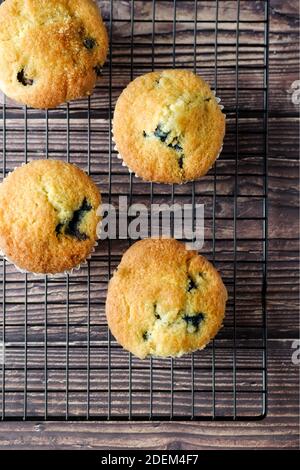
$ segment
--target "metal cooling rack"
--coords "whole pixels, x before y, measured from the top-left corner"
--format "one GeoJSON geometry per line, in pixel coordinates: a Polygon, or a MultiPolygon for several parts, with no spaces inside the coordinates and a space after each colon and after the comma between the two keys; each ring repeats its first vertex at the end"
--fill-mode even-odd
{"type": "Polygon", "coordinates": [[[251,420],[264,418],[267,411],[267,353],[266,330],[267,242],[268,66],[268,1],[149,1],[99,1],[110,32],[111,49],[103,80],[92,97],[45,112],[22,107],[3,97],[0,114],[0,152],[1,178],[21,163],[46,155],[73,162],[89,172],[101,188],[105,202],[116,202],[119,195],[128,195],[128,202],[150,202],[205,203],[206,242],[202,251],[220,270],[229,292],[226,321],[224,327],[215,340],[203,351],[172,360],[152,359],[141,361],[122,350],[108,331],[104,313],[107,282],[131,240],[111,240],[100,244],[91,261],[75,274],[54,278],[21,274],[6,261],[0,259],[0,338],[5,344],[5,360],[0,369],[0,414],[3,420],[251,420]],[[227,132],[223,153],[215,166],[206,177],[194,183],[174,187],[145,183],[129,174],[116,157],[111,138],[111,121],[116,98],[131,79],[149,70],[180,66],[198,72],[208,81],[222,99],[227,117],[227,132]]]}

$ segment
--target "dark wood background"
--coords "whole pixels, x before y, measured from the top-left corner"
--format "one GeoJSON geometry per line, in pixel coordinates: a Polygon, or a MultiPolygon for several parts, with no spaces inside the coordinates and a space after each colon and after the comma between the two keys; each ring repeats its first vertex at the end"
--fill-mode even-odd
{"type": "MultiPolygon", "coordinates": [[[[267,418],[260,422],[246,422],[230,423],[226,422],[142,423],[72,423],[54,422],[0,423],[0,448],[83,449],[116,449],[121,448],[168,449],[265,448],[299,448],[299,366],[292,363],[292,344],[299,334],[298,301],[298,121],[299,105],[293,104],[289,91],[292,84],[298,78],[298,6],[296,1],[270,0],[270,89],[269,150],[269,237],[270,241],[269,248],[268,328],[269,362],[269,412],[267,418]]],[[[253,4],[249,9],[249,15],[255,19],[256,4],[260,2],[247,2],[253,4]]],[[[118,5],[118,15],[128,2],[113,2],[118,5]]],[[[253,41],[253,35],[249,30],[249,38],[253,41]]],[[[229,7],[233,2],[227,2],[229,7]]],[[[203,4],[210,2],[198,2],[203,4]]]]}

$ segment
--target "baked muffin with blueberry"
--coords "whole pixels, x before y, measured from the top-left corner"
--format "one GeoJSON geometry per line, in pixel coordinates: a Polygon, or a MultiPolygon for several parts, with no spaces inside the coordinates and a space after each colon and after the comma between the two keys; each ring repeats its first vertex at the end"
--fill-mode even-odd
{"type": "Polygon", "coordinates": [[[101,68],[105,61],[108,49],[108,35],[96,3],[92,0],[6,0],[0,7],[0,87],[7,96],[21,103],[37,108],[50,108],[55,107],[62,103],[92,94],[96,81],[101,76],[101,68]]]}
{"type": "Polygon", "coordinates": [[[68,271],[84,262],[93,250],[97,239],[97,226],[100,221],[98,210],[101,200],[100,193],[93,181],[79,168],[71,164],[53,160],[37,160],[20,167],[10,174],[0,185],[0,252],[19,269],[29,272],[47,274],[54,274],[68,271]]]}
{"type": "Polygon", "coordinates": [[[173,239],[147,239],[133,244],[124,255],[118,268],[114,274],[109,284],[106,306],[106,311],[108,323],[113,335],[123,347],[142,359],[148,356],[167,357],[176,357],[205,347],[210,340],[214,337],[222,325],[227,297],[227,292],[220,276],[210,262],[196,252],[187,250],[185,245],[173,239]]]}
{"type": "Polygon", "coordinates": [[[145,180],[164,183],[181,183],[196,179],[206,174],[213,164],[221,151],[225,130],[225,116],[220,109],[219,102],[215,97],[208,84],[202,79],[190,71],[182,70],[166,70],[161,72],[152,72],[139,77],[129,84],[117,101],[113,123],[113,132],[117,150],[129,169],[145,180]]]}

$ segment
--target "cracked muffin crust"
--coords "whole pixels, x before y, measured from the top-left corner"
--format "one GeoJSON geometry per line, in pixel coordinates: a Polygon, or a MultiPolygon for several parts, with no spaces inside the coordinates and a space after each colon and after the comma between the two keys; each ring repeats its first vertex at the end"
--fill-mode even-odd
{"type": "Polygon", "coordinates": [[[98,189],[89,176],[77,167],[71,164],[53,160],[37,160],[20,167],[6,177],[0,185],[0,251],[19,268],[29,272],[47,274],[55,274],[70,270],[86,260],[94,248],[97,238],[97,225],[100,220],[97,211],[101,202],[101,197],[98,189]]]}
{"type": "Polygon", "coordinates": [[[135,243],[124,255],[118,268],[114,274],[109,284],[106,306],[106,313],[109,326],[115,338],[123,347],[142,359],[150,355],[158,357],[174,357],[200,349],[204,348],[211,339],[215,336],[222,325],[227,297],[227,292],[219,274],[210,262],[195,251],[188,251],[185,245],[173,239],[147,239],[135,243]]]}
{"type": "Polygon", "coordinates": [[[0,7],[0,87],[7,96],[21,103],[37,108],[50,108],[55,107],[62,103],[91,94],[98,78],[101,74],[101,68],[105,61],[108,49],[108,35],[96,3],[92,0],[6,0],[0,7]]]}
{"type": "Polygon", "coordinates": [[[120,96],[117,102],[113,122],[113,130],[116,147],[128,168],[146,181],[165,183],[181,183],[194,180],[206,174],[213,164],[221,151],[225,130],[225,116],[221,111],[217,100],[206,82],[192,72],[184,70],[167,70],[160,72],[152,72],[139,77],[129,84],[120,96]]]}

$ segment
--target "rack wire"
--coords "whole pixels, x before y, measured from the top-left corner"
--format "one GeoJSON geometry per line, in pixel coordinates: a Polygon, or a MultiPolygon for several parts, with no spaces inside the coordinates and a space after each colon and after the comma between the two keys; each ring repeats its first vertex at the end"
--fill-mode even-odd
{"type": "Polygon", "coordinates": [[[88,172],[99,185],[105,202],[117,203],[119,195],[128,196],[128,203],[141,202],[150,206],[152,202],[192,203],[194,212],[196,202],[205,204],[205,244],[202,251],[220,270],[229,291],[229,300],[224,328],[205,350],[176,359],[151,358],[141,362],[122,349],[108,331],[104,310],[107,284],[123,253],[133,241],[128,239],[102,241],[92,259],[76,273],[55,278],[22,274],[6,261],[0,258],[0,339],[5,345],[4,361],[0,368],[0,413],[2,420],[254,420],[265,418],[267,411],[267,327],[266,323],[268,188],[268,90],[269,2],[264,0],[252,1],[166,1],[98,1],[108,26],[111,46],[108,62],[103,72],[103,78],[92,97],[44,112],[20,106],[4,97],[0,113],[1,178],[21,163],[46,156],[74,162],[88,172]],[[227,117],[227,131],[223,153],[213,169],[201,180],[181,186],[169,186],[142,182],[121,166],[112,143],[111,124],[115,102],[123,87],[140,74],[169,67],[188,68],[202,75],[222,99],[227,117]]]}

